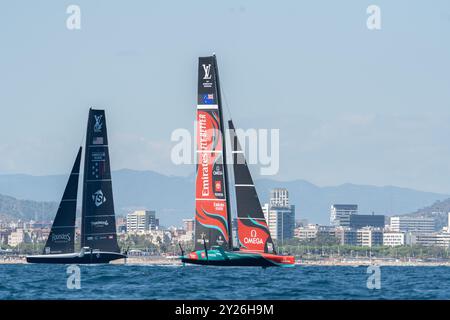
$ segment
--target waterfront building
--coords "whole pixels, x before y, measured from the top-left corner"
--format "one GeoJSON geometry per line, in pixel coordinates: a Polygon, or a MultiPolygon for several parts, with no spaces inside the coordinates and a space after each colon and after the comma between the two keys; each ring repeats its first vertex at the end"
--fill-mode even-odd
{"type": "Polygon", "coordinates": [[[330,226],[319,225],[318,228],[318,236],[323,237],[336,237],[336,227],[330,226]]]}
{"type": "Polygon", "coordinates": [[[194,231],[185,231],[185,233],[181,235],[178,235],[178,241],[184,243],[193,241],[194,237],[194,231]]]}
{"type": "Polygon", "coordinates": [[[318,230],[319,230],[318,225],[314,225],[310,224],[310,225],[298,227],[294,229],[294,237],[300,240],[301,241],[308,241],[317,238],[318,230]]]}
{"type": "Polygon", "coordinates": [[[436,223],[434,218],[414,217],[402,216],[390,217],[390,231],[402,232],[427,233],[433,233],[436,228],[436,223]]]}
{"type": "Polygon", "coordinates": [[[156,212],[147,210],[137,210],[127,215],[127,219],[126,226],[127,232],[132,232],[141,233],[149,231],[158,229],[159,225],[159,219],[156,218],[156,212]]]}
{"type": "Polygon", "coordinates": [[[358,245],[357,242],[357,232],[355,229],[351,229],[347,227],[336,227],[335,230],[335,235],[341,245],[350,245],[354,246],[358,245]]]}
{"type": "Polygon", "coordinates": [[[117,217],[116,220],[116,225],[117,233],[126,233],[127,229],[127,217],[117,217]]]}
{"type": "Polygon", "coordinates": [[[450,246],[450,233],[446,232],[435,232],[431,233],[420,233],[414,234],[412,243],[414,244],[426,246],[436,246],[440,247],[449,248],[450,246]]]}
{"type": "Polygon", "coordinates": [[[304,227],[309,225],[308,219],[296,219],[295,225],[296,223],[296,228],[299,227],[304,227]]]}
{"type": "Polygon", "coordinates": [[[334,204],[331,206],[330,215],[330,221],[331,225],[337,226],[348,227],[350,226],[350,216],[358,213],[358,205],[354,204],[334,204]]]}
{"type": "Polygon", "coordinates": [[[146,235],[146,239],[147,239],[152,243],[156,245],[167,244],[169,244],[172,240],[172,234],[170,231],[166,230],[152,230],[146,235]]]}
{"type": "Polygon", "coordinates": [[[272,237],[272,239],[281,241],[292,238],[294,237],[295,221],[295,206],[289,204],[289,194],[287,189],[278,188],[271,191],[271,197],[269,203],[264,205],[262,209],[272,237]]]}
{"type": "Polygon", "coordinates": [[[30,221],[29,226],[29,227],[31,230],[38,229],[50,229],[52,225],[52,222],[50,221],[30,221]]]}
{"type": "Polygon", "coordinates": [[[391,232],[384,232],[383,235],[383,245],[386,246],[394,247],[395,246],[400,246],[405,245],[405,234],[401,232],[393,232],[389,231],[391,232]]]}
{"type": "Polygon", "coordinates": [[[11,235],[11,230],[0,230],[0,244],[4,245],[8,245],[8,240],[10,233],[11,235]]]}
{"type": "Polygon", "coordinates": [[[8,245],[12,247],[15,247],[25,242],[25,233],[23,229],[19,229],[19,228],[9,234],[8,237],[8,245]]]}
{"type": "Polygon", "coordinates": [[[381,246],[383,243],[383,232],[381,228],[366,227],[358,229],[354,229],[346,227],[337,227],[335,230],[335,235],[341,245],[361,246],[366,247],[381,246]]]}
{"type": "Polygon", "coordinates": [[[359,246],[368,247],[379,246],[383,245],[383,232],[381,228],[363,227],[365,228],[358,229],[357,232],[357,245],[359,246]]]}
{"type": "Polygon", "coordinates": [[[377,215],[373,214],[369,215],[351,214],[349,217],[349,227],[354,229],[358,229],[366,227],[380,228],[384,228],[385,224],[385,216],[383,215],[377,215]]]}
{"type": "Polygon", "coordinates": [[[183,221],[184,229],[188,232],[194,232],[195,224],[195,220],[193,219],[183,219],[183,221]]]}

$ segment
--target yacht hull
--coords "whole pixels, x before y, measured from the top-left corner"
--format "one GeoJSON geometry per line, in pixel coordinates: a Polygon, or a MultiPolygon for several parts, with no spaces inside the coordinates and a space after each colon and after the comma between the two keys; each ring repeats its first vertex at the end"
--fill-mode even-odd
{"type": "Polygon", "coordinates": [[[32,256],[27,256],[26,259],[28,263],[34,263],[57,264],[101,264],[108,263],[111,261],[121,259],[125,259],[127,256],[123,254],[114,252],[107,252],[97,251],[95,252],[89,252],[82,254],[78,253],[60,254],[36,255],[32,256]]]}
{"type": "Polygon", "coordinates": [[[293,267],[295,264],[295,260],[294,256],[289,256],[247,251],[225,251],[213,249],[209,249],[206,254],[204,250],[195,251],[181,257],[181,261],[185,263],[201,265],[222,266],[237,266],[272,267],[293,267]]]}

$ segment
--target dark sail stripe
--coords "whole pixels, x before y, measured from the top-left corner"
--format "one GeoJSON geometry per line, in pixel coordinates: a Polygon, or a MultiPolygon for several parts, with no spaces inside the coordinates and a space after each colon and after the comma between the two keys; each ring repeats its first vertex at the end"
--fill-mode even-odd
{"type": "Polygon", "coordinates": [[[238,222],[238,236],[239,242],[243,248],[242,249],[253,251],[257,251],[269,253],[275,253],[274,245],[261,206],[244,154],[237,137],[234,126],[232,121],[227,122],[229,126],[230,140],[232,148],[234,177],[235,179],[235,188],[238,222]]]}
{"type": "Polygon", "coordinates": [[[51,230],[44,248],[44,254],[73,253],[75,244],[75,232],[76,210],[79,174],[81,159],[82,149],[80,146],[60,204],[52,226],[51,230]]]}
{"type": "Polygon", "coordinates": [[[104,110],[98,110],[90,109],[89,114],[86,138],[86,151],[84,163],[84,172],[82,218],[81,243],[81,247],[88,247],[94,250],[113,252],[120,252],[117,241],[115,215],[112,186],[106,122],[105,114],[104,110]]]}

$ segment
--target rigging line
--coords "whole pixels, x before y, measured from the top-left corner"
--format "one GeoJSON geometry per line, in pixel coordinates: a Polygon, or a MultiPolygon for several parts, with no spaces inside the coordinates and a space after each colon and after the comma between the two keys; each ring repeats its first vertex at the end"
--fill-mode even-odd
{"type": "Polygon", "coordinates": [[[81,147],[83,147],[83,143],[85,139],[87,131],[88,130],[83,130],[82,138],[79,145],[81,147]]]}
{"type": "Polygon", "coordinates": [[[224,104],[226,108],[228,115],[229,119],[233,119],[231,114],[231,110],[230,110],[227,98],[225,92],[224,87],[222,82],[220,85],[221,93],[224,99],[224,104]]]}

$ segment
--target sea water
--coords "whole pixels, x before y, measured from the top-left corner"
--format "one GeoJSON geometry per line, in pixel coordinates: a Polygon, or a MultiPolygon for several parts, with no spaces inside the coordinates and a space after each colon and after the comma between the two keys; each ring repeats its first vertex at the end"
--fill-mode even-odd
{"type": "Polygon", "coordinates": [[[365,267],[327,266],[297,266],[293,268],[271,268],[179,266],[101,265],[79,266],[79,287],[70,285],[74,276],[73,267],[68,271],[68,265],[6,264],[0,266],[0,299],[187,299],[265,299],[269,300],[284,299],[450,299],[450,267],[408,267],[392,266],[380,267],[378,275],[379,286],[371,286],[373,274],[365,267]]]}

